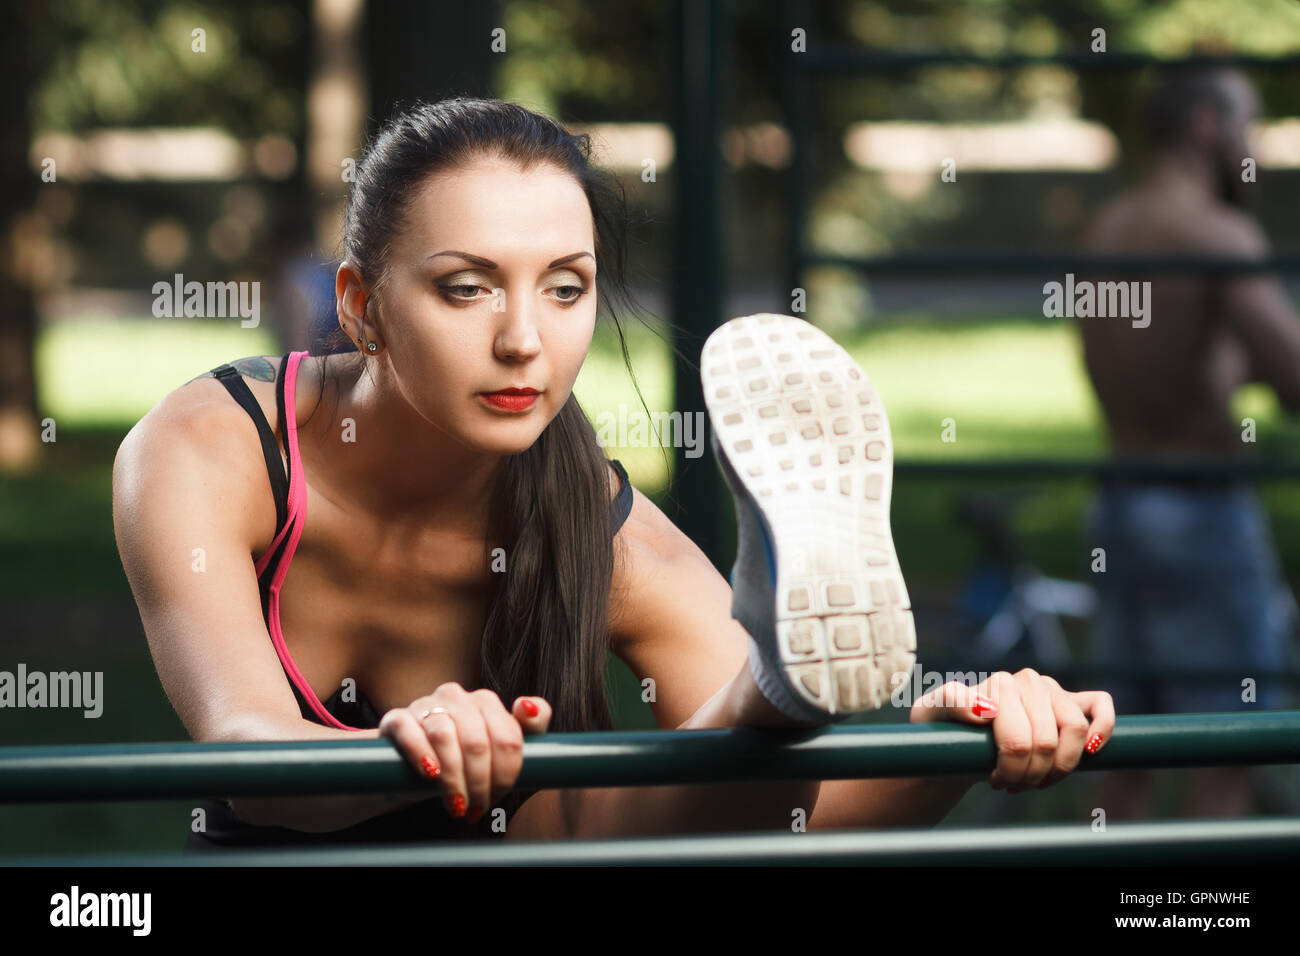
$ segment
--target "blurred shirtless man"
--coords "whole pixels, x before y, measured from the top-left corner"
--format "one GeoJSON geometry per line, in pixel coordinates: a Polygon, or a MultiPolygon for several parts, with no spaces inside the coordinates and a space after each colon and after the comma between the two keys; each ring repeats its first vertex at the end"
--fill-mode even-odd
{"type": "MultiPolygon", "coordinates": [[[[1105,549],[1105,572],[1093,576],[1102,596],[1093,641],[1094,663],[1119,667],[1220,668],[1225,676],[1213,683],[1109,684],[1119,714],[1279,709],[1290,705],[1283,687],[1259,679],[1258,672],[1291,665],[1294,601],[1281,579],[1266,518],[1248,483],[1206,480],[1192,483],[1104,481],[1093,507],[1087,547],[1105,549]],[[1256,700],[1243,703],[1245,678],[1256,678],[1256,700]]],[[[1300,410],[1300,319],[1274,273],[1240,273],[1223,276],[1166,275],[1105,277],[1151,280],[1145,325],[1114,317],[1078,319],[1087,367],[1107,422],[1112,453],[1118,458],[1229,460],[1244,454],[1243,425],[1231,416],[1229,397],[1244,382],[1269,384],[1288,413],[1300,410]]],[[[1089,253],[1259,258],[1269,255],[1269,244],[1258,223],[1240,207],[1249,183],[1242,179],[1248,126],[1259,110],[1249,79],[1233,69],[1205,69],[1171,74],[1146,104],[1151,163],[1144,179],[1105,205],[1084,231],[1083,246],[1089,253]]],[[[1192,769],[1184,815],[1233,817],[1254,811],[1246,767],[1192,769]]],[[[1101,804],[1113,818],[1150,816],[1151,773],[1105,773],[1101,804]]]]}

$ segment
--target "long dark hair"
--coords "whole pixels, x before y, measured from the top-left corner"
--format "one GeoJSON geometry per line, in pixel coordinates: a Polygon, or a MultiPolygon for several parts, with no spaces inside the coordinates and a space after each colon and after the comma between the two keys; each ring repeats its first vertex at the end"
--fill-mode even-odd
{"type": "MultiPolygon", "coordinates": [[[[492,575],[481,653],[482,685],[497,692],[508,709],[519,695],[541,695],[553,706],[552,732],[606,730],[612,726],[606,686],[608,600],[614,561],[608,460],[583,409],[573,394],[528,450],[503,458],[492,490],[488,548],[504,547],[507,571],[492,575]]],[[[581,184],[592,210],[597,262],[597,303],[612,317],[632,381],[636,385],[618,312],[637,309],[627,283],[627,201],[617,176],[592,164],[590,137],[571,133],[553,119],[501,100],[458,97],[431,103],[419,101],[390,118],[369,143],[354,172],[344,220],[343,254],[371,284],[372,297],[384,287],[387,248],[394,233],[404,227],[414,189],[432,174],[490,155],[513,161],[526,171],[543,163],[567,171],[581,184]]],[[[337,327],[309,350],[321,361],[322,382],[328,353],[356,345],[337,327]]],[[[358,365],[366,358],[358,351],[340,360],[358,365]]]]}

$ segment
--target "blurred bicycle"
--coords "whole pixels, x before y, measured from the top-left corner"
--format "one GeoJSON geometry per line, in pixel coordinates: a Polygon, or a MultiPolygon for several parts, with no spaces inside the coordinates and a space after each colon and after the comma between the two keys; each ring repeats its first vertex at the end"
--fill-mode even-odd
{"type": "Polygon", "coordinates": [[[1089,584],[1049,576],[1025,557],[1012,530],[1014,514],[1034,492],[1018,489],[998,494],[969,493],[959,497],[955,512],[959,522],[974,531],[980,551],[974,567],[963,583],[954,608],[952,647],[987,670],[1006,668],[1013,659],[1017,667],[1031,666],[1045,673],[1068,666],[1074,661],[1062,623],[1065,619],[1086,620],[1095,613],[1098,601],[1096,590],[1089,584]]]}

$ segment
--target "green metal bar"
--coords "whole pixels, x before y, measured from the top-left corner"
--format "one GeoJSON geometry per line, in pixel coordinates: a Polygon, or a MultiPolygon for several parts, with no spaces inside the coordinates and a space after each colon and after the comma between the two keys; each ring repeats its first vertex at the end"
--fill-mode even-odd
{"type": "Polygon", "coordinates": [[[890,829],[577,840],[375,846],[240,851],[177,855],[155,854],[0,858],[0,866],[88,866],[111,867],[158,866],[378,866],[773,865],[1046,865],[1253,864],[1300,860],[1300,820],[1281,816],[1240,820],[1217,819],[1112,824],[1097,832],[1087,823],[985,828],[890,829]]]}
{"type": "Polygon", "coordinates": [[[928,276],[945,273],[987,276],[1023,275],[1061,281],[1066,273],[1072,273],[1081,278],[1116,274],[1135,275],[1168,275],[1189,274],[1226,275],[1300,271],[1300,256],[1285,254],[1253,259],[1171,255],[1119,256],[1063,252],[1043,253],[1010,249],[1003,251],[946,251],[904,252],[882,256],[860,257],[800,252],[799,267],[822,266],[852,269],[862,273],[928,276]]]}
{"type": "Polygon", "coordinates": [[[1183,684],[1205,685],[1218,684],[1240,690],[1240,681],[1247,676],[1253,678],[1258,686],[1284,685],[1293,686],[1300,684],[1300,669],[1292,668],[1273,669],[1209,667],[1152,668],[1135,665],[1126,666],[1079,663],[1046,664],[1032,663],[1027,665],[1000,663],[991,667],[989,663],[973,664],[968,660],[946,661],[926,656],[923,672],[968,674],[1024,666],[1041,669],[1063,684],[1074,684],[1076,689],[1088,689],[1078,685],[1089,681],[1093,687],[1104,681],[1141,682],[1164,686],[1183,684]]]}
{"type": "Polygon", "coordinates": [[[784,203],[786,215],[786,289],[782,290],[783,296],[793,296],[795,288],[803,288],[805,236],[810,206],[809,172],[811,164],[810,150],[813,142],[810,115],[810,95],[808,74],[796,64],[807,53],[797,53],[790,49],[792,31],[796,26],[810,31],[813,19],[807,0],[787,0],[785,5],[786,19],[785,30],[777,32],[776,40],[785,46],[778,52],[783,66],[782,79],[783,110],[790,143],[790,160],[785,175],[784,203]]]}
{"type": "Polygon", "coordinates": [[[1048,55],[1008,54],[990,56],[959,52],[904,53],[853,45],[835,44],[812,47],[799,63],[808,71],[823,73],[892,73],[930,67],[971,66],[1005,69],[1054,65],[1066,65],[1080,70],[1097,71],[1124,71],[1150,67],[1167,68],[1187,66],[1252,68],[1257,69],[1290,69],[1300,65],[1300,56],[1293,54],[1278,56],[1239,54],[1222,56],[1194,55],[1175,59],[1131,52],[1068,52],[1048,55]]]}
{"type": "MultiPolygon", "coordinates": [[[[919,724],[830,726],[805,730],[741,728],[682,731],[545,734],[526,739],[519,789],[705,783],[775,779],[851,779],[992,771],[997,755],[990,730],[948,722],[919,724]]],[[[0,748],[0,803],[163,799],[210,796],[433,791],[438,785],[419,776],[387,740],[231,743],[172,743],[0,748]]],[[[1078,770],[1238,765],[1300,762],[1300,710],[1126,716],[1118,718],[1114,736],[1098,754],[1084,756],[1078,770]]]]}
{"type": "Polygon", "coordinates": [[[1094,459],[1062,459],[1006,458],[991,460],[902,459],[895,462],[894,469],[897,475],[982,478],[1031,476],[1038,477],[1087,477],[1096,479],[1181,482],[1197,482],[1206,480],[1289,479],[1300,476],[1300,462],[1282,461],[1206,462],[1146,462],[1094,459]]]}

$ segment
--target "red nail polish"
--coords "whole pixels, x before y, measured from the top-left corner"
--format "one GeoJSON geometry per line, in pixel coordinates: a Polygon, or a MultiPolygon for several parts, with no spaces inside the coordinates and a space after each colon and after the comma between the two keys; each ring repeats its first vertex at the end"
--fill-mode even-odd
{"type": "Polygon", "coordinates": [[[528,717],[534,717],[538,715],[539,709],[536,703],[528,699],[522,699],[521,704],[522,708],[528,717]]]}
{"type": "Polygon", "coordinates": [[[1089,754],[1093,754],[1100,748],[1102,741],[1102,737],[1098,734],[1094,734],[1087,742],[1085,749],[1089,754]]]}
{"type": "Polygon", "coordinates": [[[997,705],[991,700],[983,695],[977,695],[973,709],[974,714],[978,717],[995,716],[998,711],[997,705]]]}
{"type": "Polygon", "coordinates": [[[440,767],[431,757],[426,755],[421,760],[421,766],[426,776],[435,779],[440,776],[440,767]]]}
{"type": "Polygon", "coordinates": [[[473,824],[479,822],[483,814],[484,810],[482,806],[474,806],[469,812],[467,819],[469,823],[473,824]]]}
{"type": "Polygon", "coordinates": [[[452,816],[459,818],[464,817],[466,812],[466,799],[462,794],[457,794],[451,799],[452,811],[452,816]]]}

